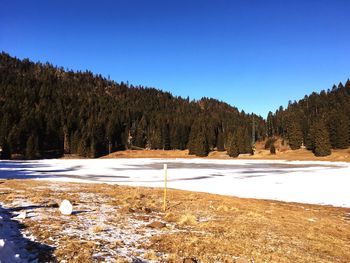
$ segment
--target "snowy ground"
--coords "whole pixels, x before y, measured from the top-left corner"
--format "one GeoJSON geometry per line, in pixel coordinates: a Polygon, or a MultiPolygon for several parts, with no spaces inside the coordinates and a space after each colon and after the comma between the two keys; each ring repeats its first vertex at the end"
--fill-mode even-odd
{"type": "Polygon", "coordinates": [[[27,243],[26,239],[22,237],[22,235],[19,230],[16,222],[11,219],[11,214],[5,209],[0,206],[0,262],[18,262],[22,263],[30,261],[30,257],[26,250],[27,243]]]}
{"type": "Polygon", "coordinates": [[[228,195],[251,198],[268,199],[306,203],[350,207],[350,195],[348,189],[350,182],[350,163],[344,163],[305,161],[272,161],[250,160],[218,160],[196,159],[88,159],[66,160],[50,159],[52,160],[24,161],[0,161],[0,179],[13,178],[41,179],[55,181],[90,182],[111,183],[138,186],[163,187],[164,183],[163,164],[168,164],[168,187],[171,188],[228,195]]]}

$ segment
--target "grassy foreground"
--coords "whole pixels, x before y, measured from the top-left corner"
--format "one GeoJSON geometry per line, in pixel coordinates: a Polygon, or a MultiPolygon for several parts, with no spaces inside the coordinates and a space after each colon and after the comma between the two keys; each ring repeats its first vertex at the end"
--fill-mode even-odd
{"type": "Polygon", "coordinates": [[[102,184],[80,184],[27,180],[2,180],[0,184],[0,200],[3,206],[17,211],[26,210],[29,216],[21,221],[24,233],[33,235],[37,242],[54,247],[53,255],[45,255],[46,251],[40,251],[40,258],[53,261],[80,262],[136,262],[142,260],[153,262],[182,262],[186,258],[192,258],[204,262],[350,262],[350,209],[263,200],[246,199],[201,193],[173,190],[168,191],[167,211],[162,211],[163,193],[161,189],[122,186],[102,184]],[[74,204],[74,213],[70,216],[64,216],[59,213],[57,203],[66,198],[74,204]]]}

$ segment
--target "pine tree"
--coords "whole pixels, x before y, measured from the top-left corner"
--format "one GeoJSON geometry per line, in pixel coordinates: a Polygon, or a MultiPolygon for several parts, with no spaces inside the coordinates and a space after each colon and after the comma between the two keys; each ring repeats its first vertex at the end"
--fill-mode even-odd
{"type": "Polygon", "coordinates": [[[237,157],[239,155],[239,151],[237,143],[237,136],[235,134],[231,134],[229,137],[228,141],[227,154],[231,157],[237,157]]]}
{"type": "Polygon", "coordinates": [[[274,154],[272,155],[276,154],[276,149],[273,143],[271,144],[270,145],[270,154],[274,154]]]}
{"type": "Polygon", "coordinates": [[[209,146],[208,141],[206,137],[205,131],[202,128],[198,134],[197,133],[196,146],[196,152],[195,154],[200,157],[204,157],[208,155],[209,153],[209,146]]]}
{"type": "Polygon", "coordinates": [[[345,149],[348,147],[349,143],[349,118],[343,113],[339,113],[338,118],[338,120],[336,126],[336,140],[335,147],[339,149],[345,149]]]}
{"type": "Polygon", "coordinates": [[[71,144],[71,153],[75,153],[76,154],[78,153],[79,143],[80,143],[79,138],[80,137],[78,131],[75,131],[73,135],[69,137],[71,138],[70,146],[71,144]]]}
{"type": "Polygon", "coordinates": [[[267,124],[267,134],[270,138],[271,137],[275,134],[274,122],[273,119],[273,115],[271,111],[268,114],[266,122],[267,124]]]}
{"type": "Polygon", "coordinates": [[[69,135],[68,128],[65,124],[63,128],[63,133],[64,149],[64,154],[68,154],[72,151],[71,150],[69,135]]]}
{"type": "Polygon", "coordinates": [[[249,153],[249,155],[252,151],[251,142],[251,138],[250,136],[247,128],[242,126],[237,128],[237,132],[236,133],[238,150],[240,154],[245,154],[249,153]]]}
{"type": "Polygon", "coordinates": [[[190,137],[188,145],[189,153],[191,155],[203,156],[207,156],[209,152],[209,145],[207,140],[205,131],[206,129],[205,124],[198,120],[193,123],[191,130],[190,137]]]}
{"type": "Polygon", "coordinates": [[[291,121],[288,126],[287,131],[288,143],[292,150],[295,150],[300,148],[302,144],[303,140],[303,136],[300,125],[297,121],[291,121]]]}
{"type": "Polygon", "coordinates": [[[328,123],[328,128],[330,140],[331,146],[332,148],[336,148],[337,142],[337,126],[338,126],[337,122],[339,121],[337,113],[333,112],[330,116],[328,123]]]}
{"type": "Polygon", "coordinates": [[[316,156],[326,156],[331,154],[331,146],[329,138],[329,134],[327,129],[326,126],[322,120],[318,121],[314,124],[314,130],[315,138],[314,136],[315,143],[315,147],[314,152],[316,156]]]}
{"type": "Polygon", "coordinates": [[[81,138],[79,142],[77,151],[78,155],[83,156],[87,156],[88,152],[88,148],[86,140],[86,138],[82,137],[84,138],[81,138]]]}
{"type": "Polygon", "coordinates": [[[96,145],[95,140],[96,139],[92,138],[90,144],[89,154],[88,157],[91,158],[95,158],[97,156],[96,153],[96,145]]]}
{"type": "Polygon", "coordinates": [[[164,124],[163,127],[163,149],[166,150],[170,150],[171,148],[170,133],[169,126],[168,124],[164,124]]]}
{"type": "Polygon", "coordinates": [[[157,127],[155,125],[151,125],[147,136],[148,140],[147,145],[149,149],[161,149],[163,148],[162,135],[161,130],[157,127]]]}
{"type": "Polygon", "coordinates": [[[33,135],[31,135],[28,139],[26,145],[26,153],[25,155],[27,159],[36,159],[37,157],[38,149],[38,145],[37,138],[33,135]]]}
{"type": "Polygon", "coordinates": [[[273,145],[275,143],[276,139],[274,138],[268,138],[266,142],[265,143],[264,149],[270,149],[271,145],[273,145]]]}
{"type": "Polygon", "coordinates": [[[315,146],[315,132],[314,125],[311,125],[307,133],[305,144],[306,149],[314,152],[315,146]]]}
{"type": "Polygon", "coordinates": [[[134,140],[134,145],[138,147],[145,148],[146,140],[147,142],[146,133],[146,129],[147,125],[146,118],[143,116],[140,121],[139,121],[137,125],[136,132],[134,140]]]}
{"type": "Polygon", "coordinates": [[[223,151],[225,150],[224,143],[224,135],[222,131],[220,129],[218,132],[216,146],[218,151],[223,151]]]}

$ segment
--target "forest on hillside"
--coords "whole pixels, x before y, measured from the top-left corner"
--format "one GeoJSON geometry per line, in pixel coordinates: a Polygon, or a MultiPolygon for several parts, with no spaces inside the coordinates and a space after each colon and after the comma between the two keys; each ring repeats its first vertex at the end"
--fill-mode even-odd
{"type": "Polygon", "coordinates": [[[276,137],[282,137],[284,142],[293,150],[305,147],[319,156],[329,155],[332,149],[342,149],[350,146],[350,80],[329,90],[311,94],[296,102],[290,102],[285,110],[282,106],[274,112],[269,112],[266,120],[254,114],[248,114],[223,102],[205,97],[199,100],[177,97],[157,89],[130,85],[124,82],[119,83],[88,71],[76,72],[57,67],[47,63],[35,63],[25,59],[21,60],[2,52],[0,56],[0,146],[2,150],[1,157],[6,160],[12,157],[32,159],[37,158],[59,157],[65,154],[75,154],[92,158],[101,156],[117,150],[132,149],[189,149],[189,153],[199,156],[206,156],[211,150],[226,151],[232,158],[244,153],[253,153],[255,141],[269,138],[268,142],[272,146],[276,137]]]}
{"type": "Polygon", "coordinates": [[[273,113],[269,112],[266,123],[267,127],[267,136],[271,137],[276,136],[280,136],[285,139],[293,150],[298,149],[303,146],[314,152],[316,156],[325,156],[330,154],[332,149],[344,149],[350,147],[350,80],[348,79],[344,86],[341,82],[338,86],[334,85],[331,89],[318,93],[314,92],[310,95],[305,97],[297,102],[289,102],[288,106],[285,110],[281,107],[273,113]]]}
{"type": "Polygon", "coordinates": [[[214,149],[221,151],[228,150],[231,156],[236,156],[241,153],[250,153],[252,149],[252,141],[263,139],[266,134],[266,123],[260,116],[249,114],[218,100],[206,98],[196,101],[174,96],[168,92],[116,82],[88,71],[82,72],[73,72],[50,64],[34,63],[26,59],[20,60],[3,52],[0,55],[0,145],[2,149],[2,158],[10,158],[16,156],[29,159],[48,157],[57,157],[67,154],[75,154],[92,158],[104,155],[116,150],[140,148],[153,149],[189,149],[190,154],[205,156],[214,149]]]}

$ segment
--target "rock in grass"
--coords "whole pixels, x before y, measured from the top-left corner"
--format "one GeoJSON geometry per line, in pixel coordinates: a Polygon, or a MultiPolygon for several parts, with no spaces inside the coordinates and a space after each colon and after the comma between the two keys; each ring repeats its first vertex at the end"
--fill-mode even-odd
{"type": "Polygon", "coordinates": [[[61,214],[66,215],[71,215],[73,210],[73,207],[69,200],[63,200],[60,205],[59,208],[59,212],[60,210],[61,214]]]}
{"type": "Polygon", "coordinates": [[[153,222],[148,225],[148,227],[152,228],[159,229],[166,227],[166,224],[162,222],[156,221],[153,222]]]}

